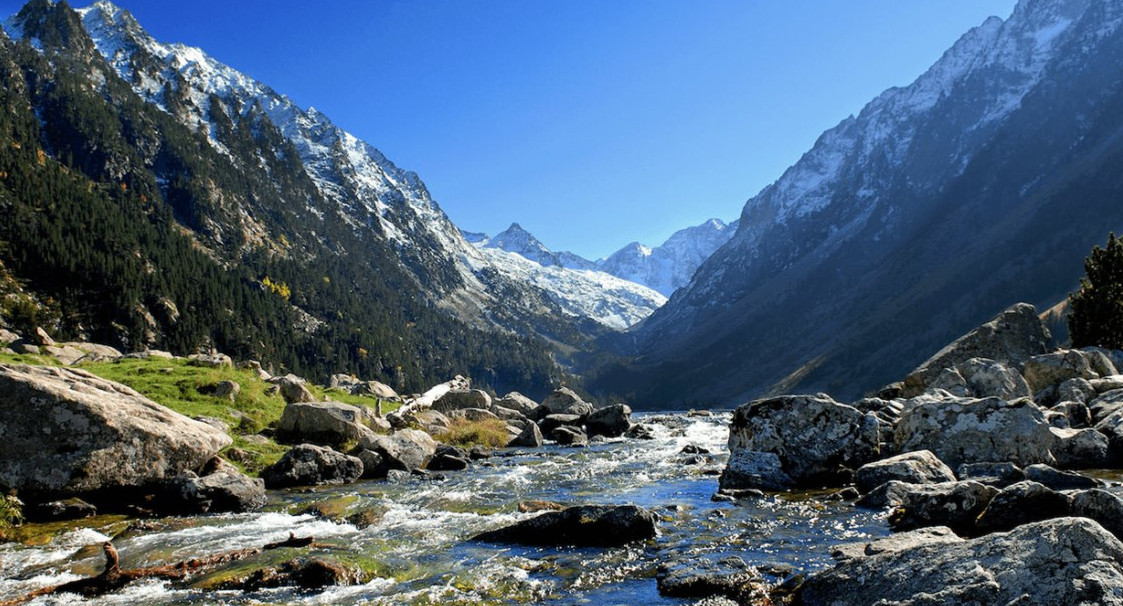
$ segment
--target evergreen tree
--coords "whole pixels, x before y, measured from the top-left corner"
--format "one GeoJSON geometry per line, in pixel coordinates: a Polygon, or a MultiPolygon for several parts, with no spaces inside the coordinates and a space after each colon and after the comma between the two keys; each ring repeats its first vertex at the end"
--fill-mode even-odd
{"type": "Polygon", "coordinates": [[[1123,241],[1110,233],[1106,248],[1095,246],[1085,261],[1085,277],[1081,279],[1080,290],[1069,296],[1070,314],[1068,324],[1073,347],[1096,346],[1123,350],[1123,241]]]}

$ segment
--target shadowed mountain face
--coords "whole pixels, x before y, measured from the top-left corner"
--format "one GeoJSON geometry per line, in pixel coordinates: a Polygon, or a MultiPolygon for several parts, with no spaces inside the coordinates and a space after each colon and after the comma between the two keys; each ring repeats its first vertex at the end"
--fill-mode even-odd
{"type": "Polygon", "coordinates": [[[637,356],[632,363],[603,369],[594,388],[631,397],[643,404],[732,403],[767,392],[828,390],[850,398],[899,378],[949,340],[1018,300],[1051,305],[1075,286],[1086,252],[1123,221],[1123,4],[1082,0],[1025,0],[1006,22],[994,17],[967,34],[911,86],[887,90],[859,113],[823,134],[812,149],[772,185],[746,203],[736,236],[703,264],[689,284],[617,346],[637,356]]]}

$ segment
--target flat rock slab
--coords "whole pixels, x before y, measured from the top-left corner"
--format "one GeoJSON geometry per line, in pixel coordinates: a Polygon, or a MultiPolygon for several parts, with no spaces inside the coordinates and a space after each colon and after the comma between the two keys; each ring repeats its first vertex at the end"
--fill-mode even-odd
{"type": "Polygon", "coordinates": [[[551,511],[509,526],[477,535],[473,540],[494,543],[509,543],[533,546],[559,546],[604,547],[624,545],[631,542],[650,539],[657,536],[655,514],[638,506],[625,505],[621,506],[583,506],[571,507],[561,511],[551,511]]]}

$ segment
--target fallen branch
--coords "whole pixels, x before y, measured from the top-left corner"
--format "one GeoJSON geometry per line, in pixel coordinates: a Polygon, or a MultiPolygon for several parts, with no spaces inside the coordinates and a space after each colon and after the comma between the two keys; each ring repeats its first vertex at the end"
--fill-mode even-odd
{"type": "Polygon", "coordinates": [[[171,564],[124,570],[120,569],[118,552],[111,542],[105,542],[102,546],[106,561],[105,568],[98,575],[40,589],[18,598],[0,602],[0,606],[18,606],[38,597],[60,593],[72,593],[90,597],[95,597],[113,592],[138,579],[182,580],[189,575],[255,555],[264,551],[287,547],[312,547],[323,546],[314,541],[314,537],[297,537],[291,532],[289,538],[283,541],[267,544],[261,548],[249,548],[186,560],[171,564]]]}

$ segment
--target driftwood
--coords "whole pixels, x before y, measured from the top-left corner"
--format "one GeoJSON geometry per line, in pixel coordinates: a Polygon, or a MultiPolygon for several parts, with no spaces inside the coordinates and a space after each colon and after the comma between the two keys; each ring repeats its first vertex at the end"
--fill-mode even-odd
{"type": "Polygon", "coordinates": [[[102,546],[106,561],[105,567],[99,575],[39,589],[19,598],[0,602],[0,606],[18,606],[40,596],[62,593],[76,593],[90,598],[113,592],[138,579],[181,580],[192,574],[211,568],[246,558],[264,551],[287,547],[311,547],[323,546],[314,541],[314,537],[297,537],[291,532],[289,538],[283,541],[267,544],[261,548],[247,548],[178,562],[173,564],[123,570],[120,569],[118,552],[111,542],[105,542],[102,546]]]}

